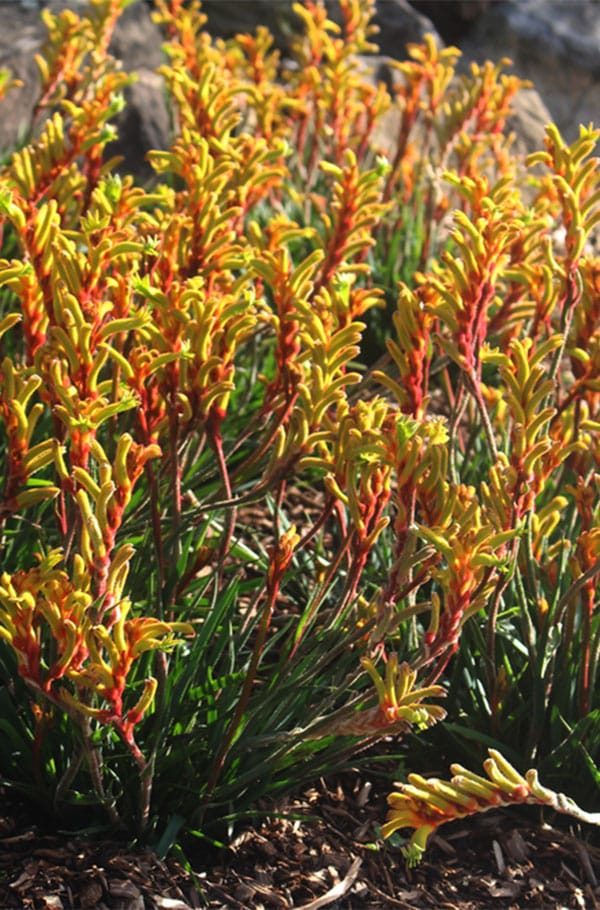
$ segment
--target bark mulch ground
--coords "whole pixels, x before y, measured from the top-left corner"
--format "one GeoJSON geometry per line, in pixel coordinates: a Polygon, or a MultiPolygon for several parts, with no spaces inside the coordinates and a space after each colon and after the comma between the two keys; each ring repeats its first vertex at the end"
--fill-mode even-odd
{"type": "Polygon", "coordinates": [[[368,783],[346,777],[337,785],[322,783],[281,807],[286,817],[274,817],[238,835],[228,850],[209,856],[190,849],[187,855],[196,872],[187,871],[175,859],[160,860],[149,851],[130,850],[118,842],[94,841],[40,833],[34,824],[24,825],[22,813],[0,812],[0,907],[33,910],[186,910],[199,907],[253,910],[319,910],[324,907],[420,910],[519,910],[523,908],[600,908],[600,848],[584,840],[590,832],[536,821],[515,812],[489,814],[445,827],[442,837],[434,838],[422,864],[408,871],[398,848],[382,844],[376,833],[384,811],[383,795],[374,795],[368,783]]]}

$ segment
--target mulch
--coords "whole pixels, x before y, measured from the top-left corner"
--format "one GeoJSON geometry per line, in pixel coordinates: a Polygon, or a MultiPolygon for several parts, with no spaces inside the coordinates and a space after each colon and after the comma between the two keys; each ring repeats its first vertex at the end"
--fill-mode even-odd
{"type": "Polygon", "coordinates": [[[356,775],[346,775],[335,783],[323,781],[297,798],[278,805],[271,818],[238,834],[227,849],[209,856],[192,845],[186,848],[189,869],[172,858],[161,860],[150,851],[129,849],[123,844],[42,833],[35,824],[23,825],[23,812],[0,814],[0,907],[33,910],[191,910],[198,908],[258,910],[313,910],[343,908],[438,910],[519,910],[527,907],[600,909],[600,847],[585,840],[591,834],[554,818],[545,821],[520,812],[492,813],[449,825],[433,840],[422,864],[407,870],[399,848],[382,842],[377,833],[385,809],[384,794],[356,775]]]}

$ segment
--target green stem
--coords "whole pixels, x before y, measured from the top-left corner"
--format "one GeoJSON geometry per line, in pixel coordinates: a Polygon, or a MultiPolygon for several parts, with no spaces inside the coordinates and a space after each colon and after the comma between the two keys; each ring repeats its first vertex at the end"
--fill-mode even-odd
{"type": "Polygon", "coordinates": [[[561,361],[563,357],[569,334],[576,306],[581,296],[581,291],[576,278],[578,271],[577,266],[571,266],[568,272],[566,280],[566,290],[563,308],[563,314],[561,327],[562,341],[560,345],[554,353],[551,363],[549,378],[554,383],[557,379],[561,361]]]}
{"type": "Polygon", "coordinates": [[[120,825],[120,818],[113,801],[108,799],[104,788],[102,777],[102,767],[101,760],[98,755],[98,751],[92,742],[90,731],[90,719],[86,717],[81,719],[79,724],[82,736],[82,740],[83,750],[87,763],[94,790],[98,798],[106,812],[112,824],[116,826],[120,825]]]}
{"type": "Polygon", "coordinates": [[[148,480],[150,495],[150,504],[152,529],[156,559],[158,578],[158,591],[157,604],[158,618],[162,620],[164,616],[164,605],[163,601],[165,589],[165,577],[164,552],[160,511],[158,482],[152,466],[148,461],[145,467],[146,476],[148,480]]]}
{"type": "Polygon", "coordinates": [[[456,431],[457,427],[460,422],[466,406],[466,399],[464,395],[464,381],[461,373],[458,382],[458,386],[454,400],[451,413],[448,430],[448,434],[450,442],[449,449],[449,470],[452,483],[458,484],[460,479],[458,473],[456,461],[456,457],[458,446],[458,435],[456,431]]]}
{"type": "Polygon", "coordinates": [[[484,401],[479,380],[477,376],[473,373],[466,373],[464,374],[467,385],[476,402],[480,415],[489,451],[494,464],[498,462],[498,451],[494,434],[492,423],[484,401]]]}
{"type": "MultiPolygon", "coordinates": [[[[218,428],[210,428],[209,433],[209,439],[215,453],[222,485],[227,499],[232,500],[232,489],[220,431],[218,428]]],[[[234,504],[227,509],[223,536],[219,549],[217,573],[220,587],[224,571],[224,562],[230,547],[234,532],[237,516],[237,509],[234,504]]]]}
{"type": "Polygon", "coordinates": [[[562,618],[563,613],[572,597],[574,597],[586,584],[590,580],[600,573],[600,557],[594,564],[573,583],[559,601],[556,608],[555,622],[559,622],[562,618]]]}
{"type": "Polygon", "coordinates": [[[530,591],[532,597],[539,601],[540,595],[539,582],[536,571],[536,564],[533,551],[533,531],[532,526],[533,514],[533,510],[530,510],[527,516],[525,538],[525,562],[527,579],[530,591]]]}
{"type": "Polygon", "coordinates": [[[298,648],[305,633],[309,627],[317,612],[349,547],[352,535],[351,531],[346,537],[334,559],[331,563],[324,579],[308,607],[306,612],[301,619],[289,659],[291,660],[298,648]]]}
{"type": "Polygon", "coordinates": [[[222,744],[213,762],[204,795],[203,808],[205,810],[218,782],[226,759],[239,727],[250,698],[272,615],[279,589],[280,580],[275,578],[268,593],[261,617],[257,636],[248,670],[245,677],[243,687],[231,721],[225,733],[222,744]]]}

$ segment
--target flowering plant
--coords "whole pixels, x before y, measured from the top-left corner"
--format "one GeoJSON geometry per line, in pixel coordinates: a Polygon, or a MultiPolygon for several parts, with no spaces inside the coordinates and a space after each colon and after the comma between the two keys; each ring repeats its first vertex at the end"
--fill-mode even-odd
{"type": "MultiPolygon", "coordinates": [[[[382,737],[424,730],[425,741],[467,714],[482,736],[523,745],[519,760],[543,758],[557,748],[556,710],[569,724],[588,723],[597,705],[598,443],[598,260],[591,241],[600,220],[600,187],[592,126],[569,145],[550,124],[543,150],[524,161],[514,154],[505,128],[512,98],[524,83],[492,63],[456,76],[457,49],[439,50],[432,38],[410,48],[392,93],[355,67],[356,55],[372,51],[372,0],[341,0],[341,26],[320,0],[295,5],[300,30],[285,62],[264,29],[223,42],[210,39],[199,1],[156,0],[154,17],[166,37],[163,77],[175,124],[169,147],[148,153],[155,181],[142,188],[106,155],[130,80],[110,54],[111,34],[128,0],[93,0],[86,14],[44,12],[49,38],[39,60],[38,127],[0,170],[0,298],[2,458],[0,620],[0,698],[17,750],[0,754],[3,776],[57,811],[95,802],[114,825],[133,823],[167,849],[182,824],[196,833],[251,812],[258,799],[330,770],[382,737]],[[389,157],[379,145],[377,129],[391,108],[400,122],[389,157]]],[[[414,822],[416,809],[403,798],[391,827],[414,822]]],[[[422,807],[429,827],[439,787],[421,784],[435,799],[422,807]]],[[[3,75],[0,91],[16,89],[3,75]]]]}

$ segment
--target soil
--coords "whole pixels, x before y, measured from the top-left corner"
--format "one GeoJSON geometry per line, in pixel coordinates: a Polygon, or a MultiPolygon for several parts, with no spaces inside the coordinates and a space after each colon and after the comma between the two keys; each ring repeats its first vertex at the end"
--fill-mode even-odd
{"type": "Polygon", "coordinates": [[[406,869],[399,847],[381,843],[377,830],[385,812],[384,794],[356,775],[347,775],[333,783],[323,781],[297,798],[272,808],[272,818],[239,834],[227,849],[211,856],[192,845],[186,848],[186,867],[174,859],[161,860],[149,851],[130,849],[115,841],[95,841],[41,833],[35,824],[26,823],[26,815],[5,803],[0,818],[0,908],[27,908],[33,910],[182,910],[201,907],[246,910],[318,910],[323,907],[336,908],[470,910],[537,908],[600,908],[600,847],[588,841],[592,834],[559,819],[513,813],[492,813],[446,826],[440,836],[433,838],[423,862],[415,869],[406,869]]]}

